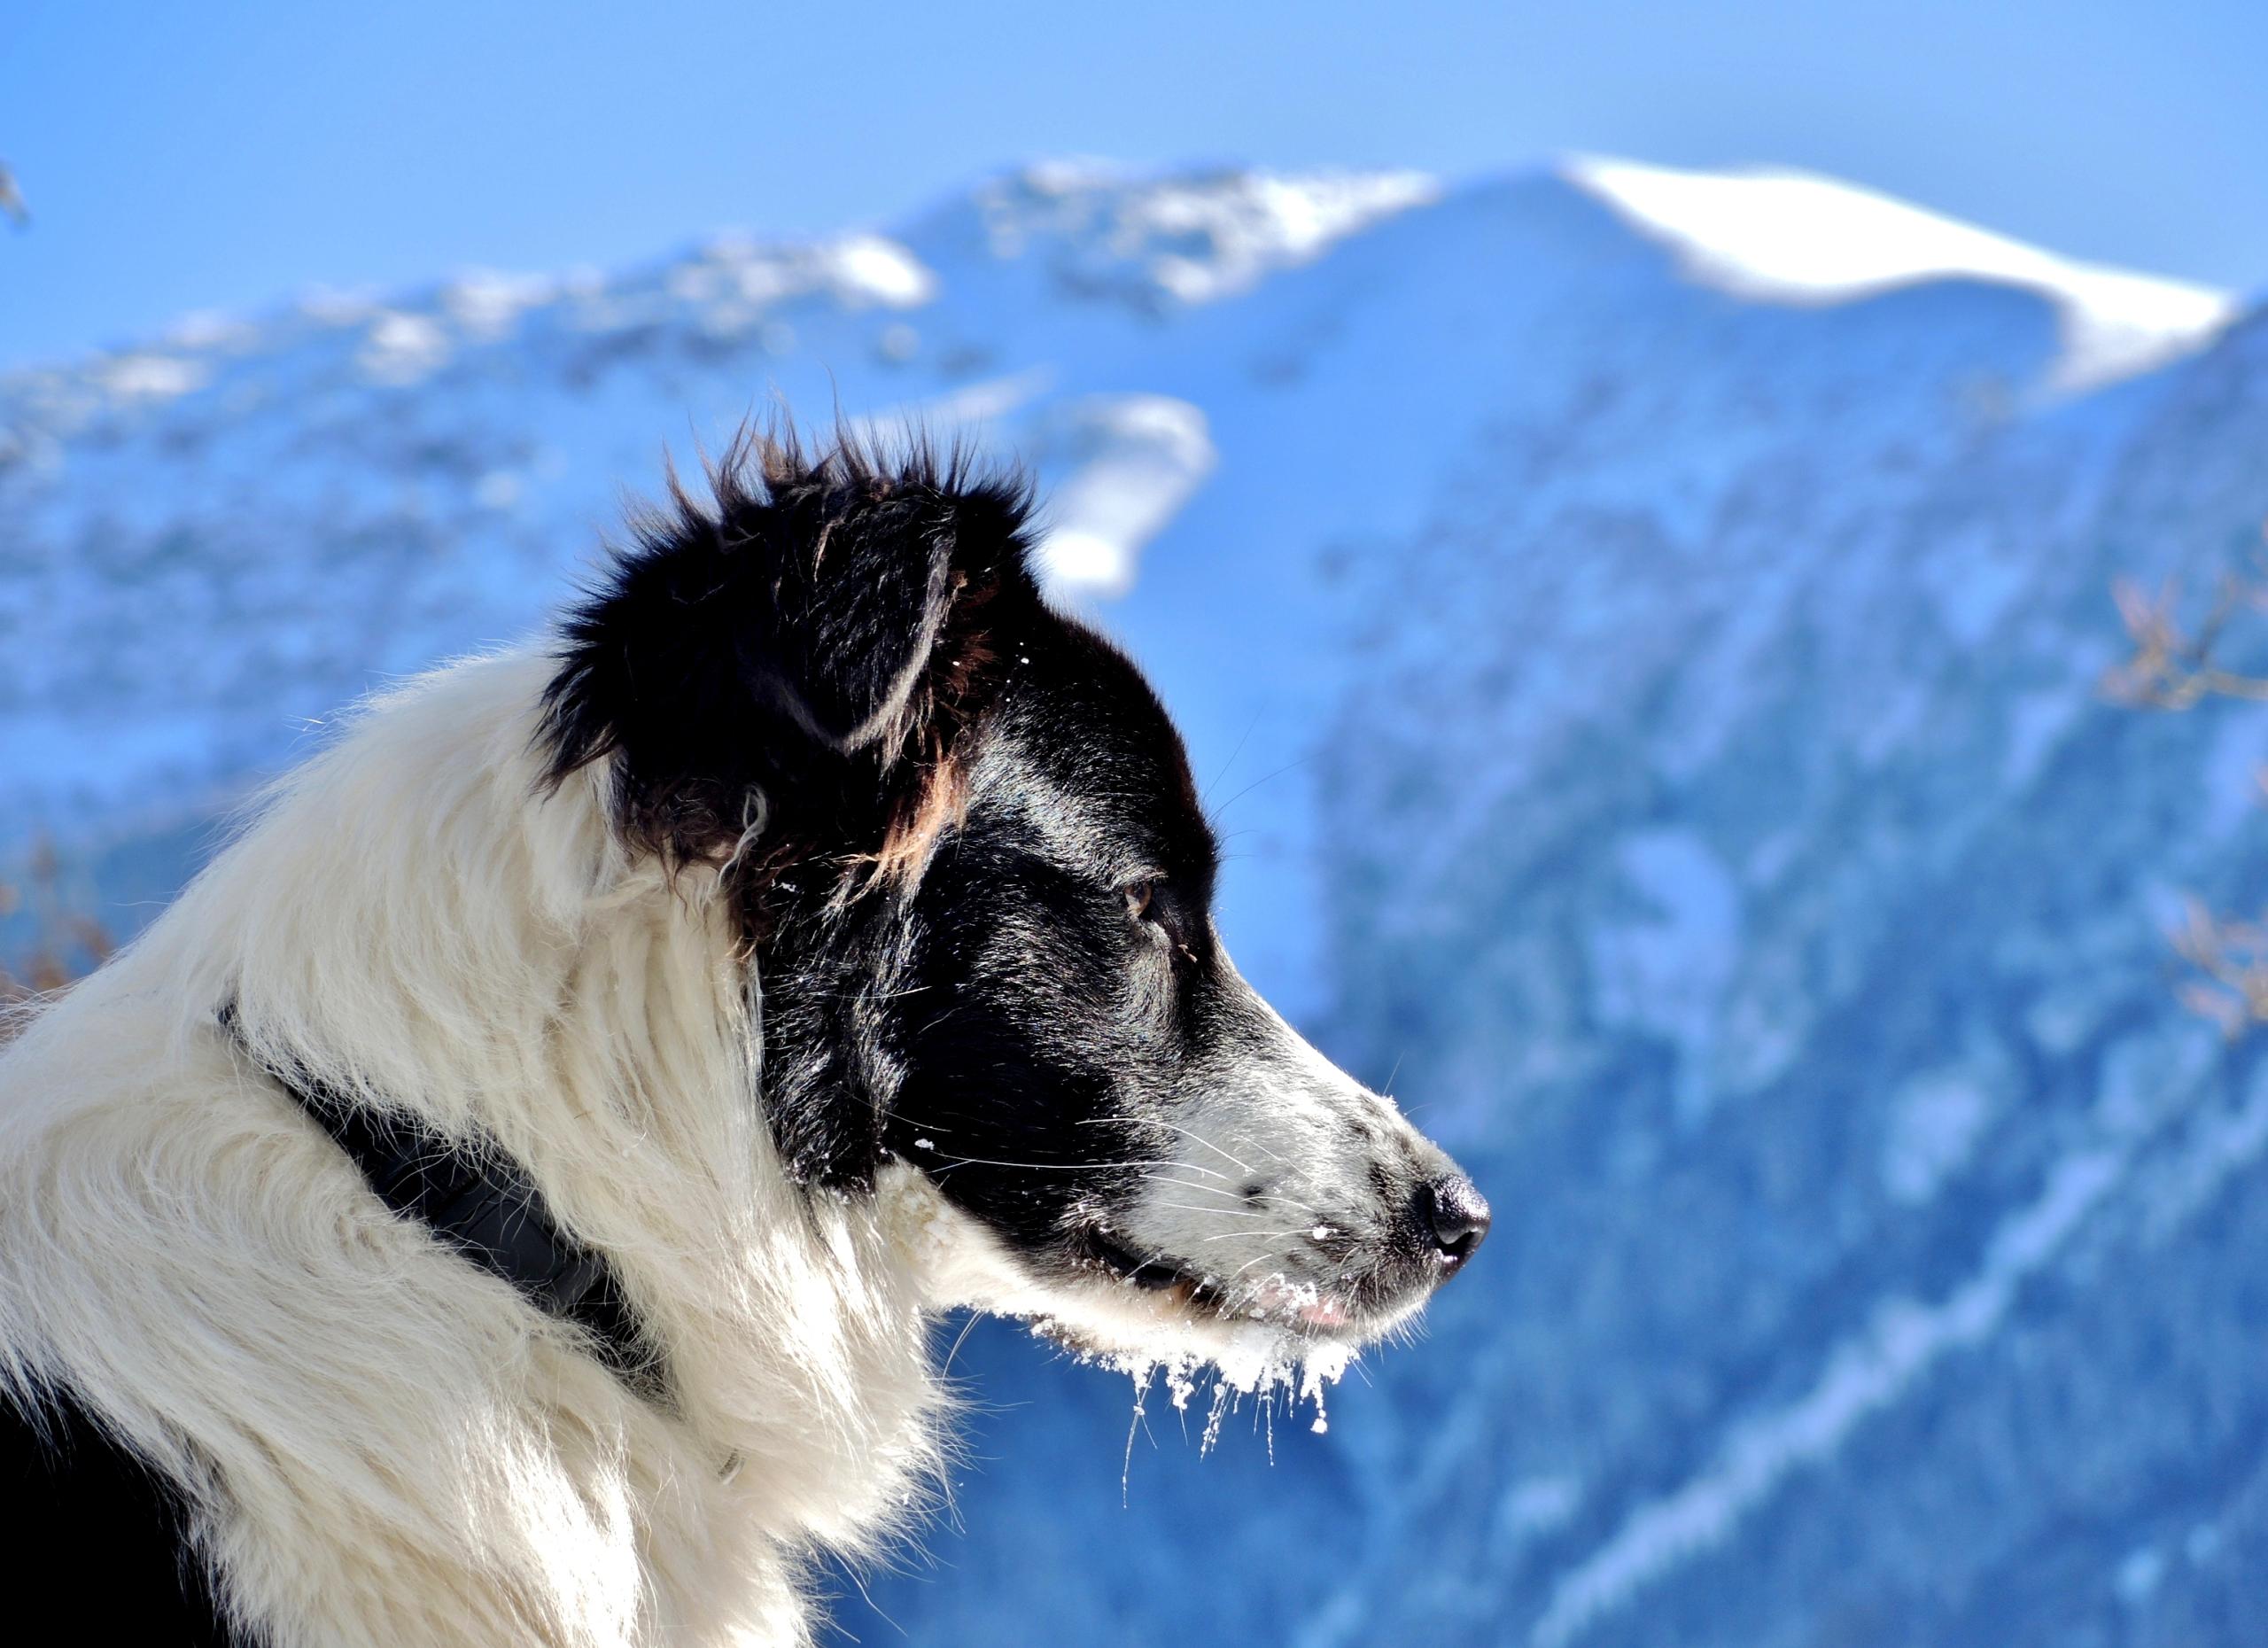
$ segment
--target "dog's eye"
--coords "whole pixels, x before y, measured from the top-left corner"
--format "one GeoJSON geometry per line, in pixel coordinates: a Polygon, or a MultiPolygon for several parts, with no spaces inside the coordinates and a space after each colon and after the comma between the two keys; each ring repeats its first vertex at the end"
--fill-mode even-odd
{"type": "Polygon", "coordinates": [[[1154,921],[1157,913],[1154,907],[1155,880],[1147,878],[1126,884],[1122,890],[1129,915],[1138,921],[1154,921]]]}

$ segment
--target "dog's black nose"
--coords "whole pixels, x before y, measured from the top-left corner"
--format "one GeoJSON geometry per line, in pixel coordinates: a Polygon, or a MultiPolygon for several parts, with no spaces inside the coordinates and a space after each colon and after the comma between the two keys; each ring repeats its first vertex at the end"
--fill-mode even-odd
{"type": "Polygon", "coordinates": [[[1459,1173],[1421,1185],[1418,1198],[1420,1225],[1451,1267],[1460,1265],[1477,1250],[1489,1230],[1491,1217],[1487,1203],[1472,1180],[1459,1173]]]}

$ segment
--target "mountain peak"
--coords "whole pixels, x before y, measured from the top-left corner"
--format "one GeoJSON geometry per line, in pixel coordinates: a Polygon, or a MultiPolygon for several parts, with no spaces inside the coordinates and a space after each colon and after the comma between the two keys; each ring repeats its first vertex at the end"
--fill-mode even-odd
{"type": "Polygon", "coordinates": [[[1691,278],[1747,299],[1825,306],[1931,280],[1969,279],[2018,287],[2047,298],[2060,312],[2063,346],[2052,386],[2067,392],[2088,389],[2164,364],[2208,343],[2237,312],[2230,294],[2201,285],[2070,260],[1856,184],[1794,169],[1683,170],[1602,157],[1579,156],[1564,162],[1560,173],[1640,231],[1678,252],[1691,278]]]}

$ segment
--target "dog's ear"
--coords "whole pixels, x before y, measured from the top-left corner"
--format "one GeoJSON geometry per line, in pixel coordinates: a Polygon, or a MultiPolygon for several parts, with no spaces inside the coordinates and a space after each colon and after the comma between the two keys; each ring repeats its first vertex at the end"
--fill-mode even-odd
{"type": "Polygon", "coordinates": [[[873,748],[889,760],[932,705],[928,702],[939,668],[938,645],[954,605],[990,604],[1004,575],[1025,579],[1021,533],[1025,504],[1020,488],[970,481],[920,457],[893,473],[863,456],[854,462],[838,452],[817,465],[775,459],[768,467],[766,500],[734,497],[726,501],[720,541],[761,585],[735,637],[745,680],[757,692],[767,693],[816,738],[844,752],[873,748]]]}
{"type": "Polygon", "coordinates": [[[883,776],[911,755],[936,761],[942,741],[997,688],[997,629],[1038,603],[1027,561],[1028,491],[1019,480],[971,476],[964,463],[919,449],[892,463],[849,441],[812,456],[789,437],[743,437],[709,473],[715,507],[699,505],[672,480],[672,509],[634,519],[635,540],[564,626],[560,666],[547,692],[542,741],[552,782],[603,755],[616,757],[617,805],[632,836],[682,858],[729,851],[758,813],[827,760],[883,776]]]}

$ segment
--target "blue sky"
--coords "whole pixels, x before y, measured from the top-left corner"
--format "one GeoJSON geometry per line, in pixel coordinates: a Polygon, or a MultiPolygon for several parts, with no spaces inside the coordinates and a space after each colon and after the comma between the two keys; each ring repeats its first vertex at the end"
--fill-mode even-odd
{"type": "Polygon", "coordinates": [[[1990,4],[1973,0],[1762,5],[1598,0],[1553,5],[1146,4],[548,4],[393,0],[378,6],[13,3],[0,27],[0,145],[35,213],[28,230],[0,229],[0,366],[53,358],[146,335],[186,310],[260,308],[315,285],[388,288],[472,267],[534,270],[639,261],[722,227],[781,234],[879,222],[1014,160],[1068,152],[1146,163],[1412,164],[1458,177],[1507,171],[1572,148],[1685,165],[1789,163],[1852,178],[2063,252],[2255,291],[2268,289],[2267,5],[2248,3],[1990,4]]]}

